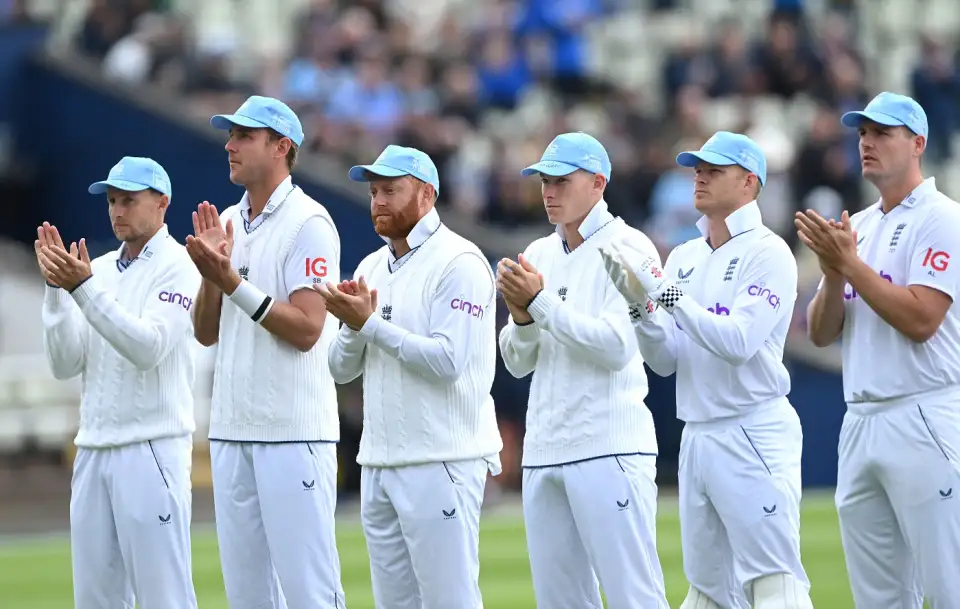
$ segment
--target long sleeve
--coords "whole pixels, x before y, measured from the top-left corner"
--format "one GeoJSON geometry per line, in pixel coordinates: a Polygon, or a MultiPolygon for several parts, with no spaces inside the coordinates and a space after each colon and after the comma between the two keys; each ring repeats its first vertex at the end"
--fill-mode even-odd
{"type": "Polygon", "coordinates": [[[781,320],[792,315],[797,295],[798,274],[796,261],[788,247],[780,240],[770,240],[770,247],[763,247],[747,265],[738,281],[737,291],[728,315],[717,315],[707,310],[688,295],[681,296],[673,308],[673,315],[680,327],[695,343],[733,365],[738,366],[748,361],[757,353],[781,320]]]}
{"type": "Polygon", "coordinates": [[[480,321],[484,315],[495,315],[495,290],[492,272],[488,262],[473,253],[464,253],[453,259],[444,271],[431,306],[429,336],[419,336],[388,322],[375,312],[361,329],[359,334],[405,365],[424,375],[441,382],[454,382],[465,369],[470,350],[469,345],[475,340],[479,340],[482,327],[480,321]]]}
{"type": "Polygon", "coordinates": [[[650,319],[633,321],[633,326],[637,339],[638,347],[645,363],[659,376],[666,377],[677,372],[677,347],[675,333],[676,329],[674,321],[665,311],[658,309],[650,319]]]}
{"type": "Polygon", "coordinates": [[[343,323],[335,340],[331,342],[328,353],[328,362],[334,381],[338,384],[347,384],[362,375],[367,343],[367,339],[343,323]]]}
{"type": "Polygon", "coordinates": [[[582,357],[599,363],[610,370],[619,371],[627,366],[637,352],[637,340],[631,324],[626,302],[609,281],[605,288],[605,295],[601,313],[598,317],[579,312],[570,307],[555,294],[546,290],[541,291],[529,306],[528,311],[542,331],[549,332],[564,346],[579,353],[582,357]]]}
{"type": "Polygon", "coordinates": [[[104,338],[119,353],[139,370],[146,371],[156,367],[185,333],[191,332],[192,324],[190,312],[193,297],[199,290],[201,278],[196,268],[184,257],[172,266],[163,269],[156,278],[146,294],[142,313],[139,317],[123,308],[110,294],[100,286],[96,275],[91,277],[71,293],[92,328],[104,338]]]}
{"type": "Polygon", "coordinates": [[[55,378],[62,380],[71,378],[81,374],[85,365],[86,357],[86,337],[87,327],[81,312],[65,290],[46,286],[42,311],[42,320],[44,328],[43,340],[46,357],[55,378]]]}
{"type": "Polygon", "coordinates": [[[533,323],[517,325],[511,317],[508,322],[501,331],[499,337],[499,344],[502,358],[509,373],[516,378],[522,378],[530,374],[535,370],[538,358],[540,333],[537,324],[533,323]]]}

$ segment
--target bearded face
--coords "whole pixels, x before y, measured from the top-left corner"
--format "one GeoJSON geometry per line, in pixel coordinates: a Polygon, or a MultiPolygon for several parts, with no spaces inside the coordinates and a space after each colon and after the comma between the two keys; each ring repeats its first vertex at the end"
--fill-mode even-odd
{"type": "Polygon", "coordinates": [[[380,236],[393,240],[404,239],[428,210],[432,199],[432,187],[410,176],[391,178],[370,175],[371,215],[375,230],[380,236]]]}

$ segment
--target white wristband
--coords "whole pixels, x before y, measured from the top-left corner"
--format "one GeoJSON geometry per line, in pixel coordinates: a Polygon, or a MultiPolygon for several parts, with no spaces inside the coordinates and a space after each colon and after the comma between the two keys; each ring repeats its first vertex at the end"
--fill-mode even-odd
{"type": "Polygon", "coordinates": [[[274,299],[264,293],[251,283],[243,279],[234,292],[229,295],[230,300],[239,308],[257,323],[261,323],[274,304],[274,299]]]}

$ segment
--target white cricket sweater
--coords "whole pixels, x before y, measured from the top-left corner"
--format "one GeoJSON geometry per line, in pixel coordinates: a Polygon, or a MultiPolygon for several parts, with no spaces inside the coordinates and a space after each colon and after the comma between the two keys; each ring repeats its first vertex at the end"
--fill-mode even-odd
{"type": "Polygon", "coordinates": [[[193,389],[195,374],[195,350],[190,309],[202,279],[184,248],[173,239],[164,225],[125,269],[118,263],[123,247],[92,260],[93,276],[71,292],[47,286],[42,312],[45,352],[55,378],[62,379],[83,375],[79,428],[75,443],[81,447],[111,447],[162,438],[192,434],[195,429],[193,389]]]}
{"type": "Polygon", "coordinates": [[[533,372],[527,413],[522,464],[525,468],[557,465],[610,455],[658,453],[653,417],[644,402],[649,387],[626,303],[607,275],[598,247],[625,239],[655,253],[655,247],[644,234],[626,225],[621,219],[613,217],[602,200],[589,214],[580,228],[586,240],[570,253],[557,232],[530,244],[524,255],[545,278],[545,288],[527,309],[536,322],[519,327],[511,318],[500,334],[500,349],[508,371],[519,378],[533,372]]]}
{"type": "MultiPolygon", "coordinates": [[[[336,389],[327,364],[327,350],[337,331],[337,319],[328,314],[320,338],[308,352],[301,352],[257,324],[225,296],[222,303],[209,435],[211,440],[242,442],[339,442],[339,422],[336,389]]],[[[247,280],[279,303],[290,303],[284,285],[284,270],[301,228],[311,218],[319,216],[334,224],[325,208],[286,179],[274,192],[262,213],[264,217],[250,232],[245,231],[239,203],[221,213],[222,223],[232,220],[236,230],[231,262],[247,280]]],[[[339,260],[327,263],[338,268],[339,260]]]]}
{"type": "Polygon", "coordinates": [[[391,273],[392,254],[386,246],[363,259],[354,277],[365,277],[370,287],[378,292],[379,311],[357,332],[344,325],[330,351],[331,370],[337,382],[346,383],[363,374],[364,411],[362,436],[357,460],[362,466],[391,467],[423,463],[488,458],[495,474],[499,473],[498,456],[502,446],[490,391],[496,367],[495,289],[492,268],[477,246],[440,224],[435,212],[422,220],[408,238],[408,245],[418,248],[391,273]]]}

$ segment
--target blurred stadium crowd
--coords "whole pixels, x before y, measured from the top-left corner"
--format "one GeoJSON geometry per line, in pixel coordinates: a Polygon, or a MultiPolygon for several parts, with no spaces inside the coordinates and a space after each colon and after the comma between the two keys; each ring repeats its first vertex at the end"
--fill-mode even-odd
{"type": "MultiPolygon", "coordinates": [[[[859,209],[876,195],[860,179],[856,134],[839,129],[839,115],[863,104],[880,89],[912,94],[928,113],[932,133],[924,166],[946,193],[960,197],[960,167],[955,161],[960,113],[960,12],[951,0],[400,0],[0,0],[0,22],[51,21],[54,46],[91,57],[118,87],[152,83],[184,96],[184,112],[204,118],[234,107],[254,91],[286,100],[303,118],[309,150],[349,163],[371,161],[388,142],[412,145],[429,152],[441,170],[442,205],[504,229],[544,224],[538,181],[521,179],[517,170],[536,159],[555,134],[573,130],[589,131],[607,145],[615,170],[606,196],[612,211],[646,232],[664,252],[697,234],[691,174],[674,166],[677,151],[696,148],[717,129],[745,132],[758,141],[768,156],[769,178],[760,203],[767,223],[795,245],[792,212],[812,207],[829,216],[859,209]]],[[[497,399],[506,419],[522,417],[526,394],[507,374],[498,374],[497,399]]],[[[799,254],[807,297],[818,274],[815,265],[799,254]]]]}
{"type": "MultiPolygon", "coordinates": [[[[856,135],[839,130],[838,115],[863,104],[877,89],[890,88],[913,94],[924,105],[932,124],[928,163],[937,168],[952,158],[960,110],[960,64],[953,50],[958,12],[949,0],[910,2],[875,0],[868,11],[852,0],[524,0],[268,0],[181,2],[174,0],[91,0],[73,3],[58,27],[60,39],[100,61],[107,76],[132,84],[151,81],[187,94],[199,116],[231,106],[253,91],[281,97],[297,108],[308,127],[310,149],[351,162],[372,159],[387,142],[402,142],[427,150],[441,168],[445,205],[505,227],[543,222],[537,182],[520,179],[516,169],[536,158],[556,132],[587,130],[607,144],[615,168],[607,199],[614,211],[648,232],[666,250],[695,234],[690,174],[673,167],[677,150],[697,147],[714,131],[721,128],[750,133],[767,151],[771,178],[762,201],[767,222],[789,237],[793,210],[812,206],[830,213],[858,209],[869,195],[860,187],[856,135]]],[[[940,177],[948,191],[959,181],[952,175],[940,177]]]]}

